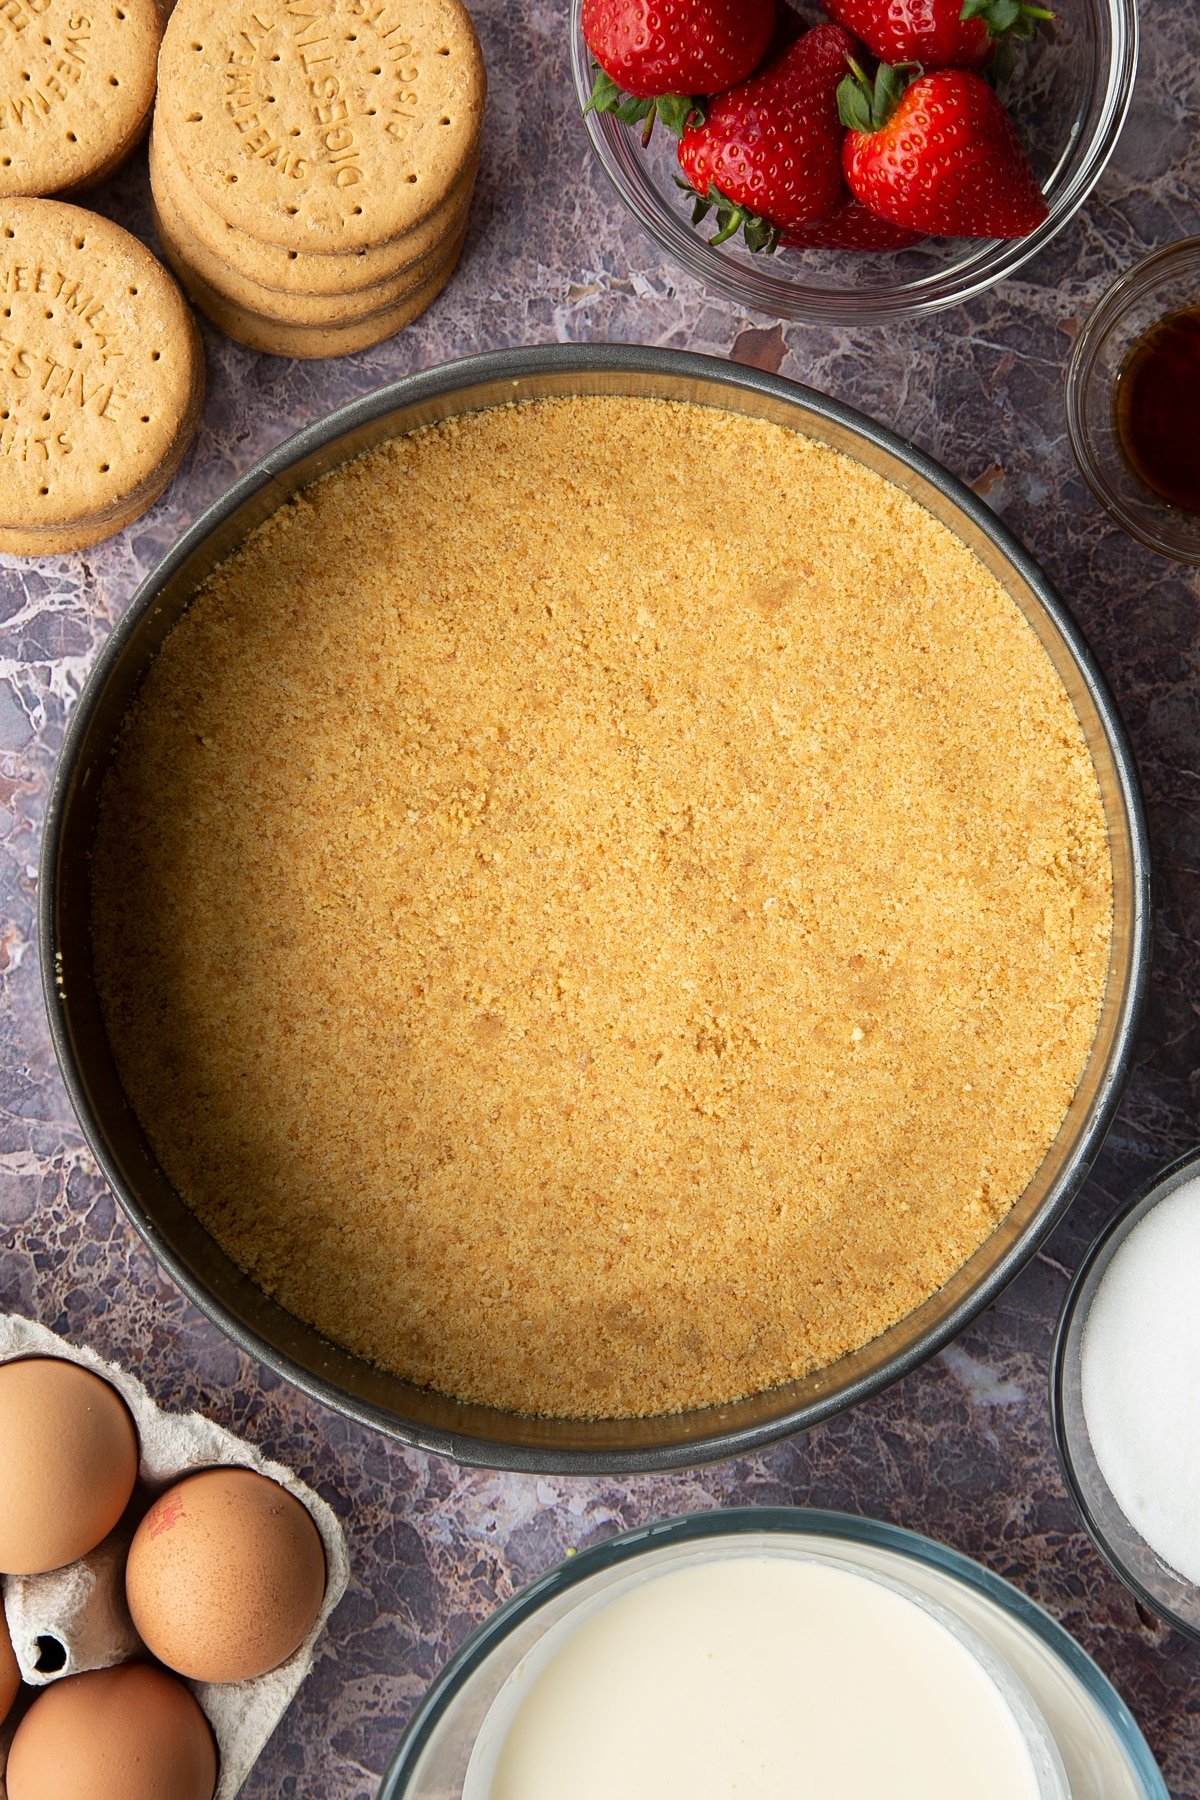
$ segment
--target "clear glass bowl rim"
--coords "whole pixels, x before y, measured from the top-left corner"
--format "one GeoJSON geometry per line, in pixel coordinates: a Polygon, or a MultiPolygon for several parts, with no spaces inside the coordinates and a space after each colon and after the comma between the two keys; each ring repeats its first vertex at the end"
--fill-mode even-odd
{"type": "Polygon", "coordinates": [[[1067,370],[1065,396],[1068,435],[1077,464],[1093,496],[1131,537],[1164,556],[1190,564],[1200,564],[1200,548],[1191,551],[1151,528],[1125,506],[1118,491],[1109,483],[1092,453],[1086,428],[1083,400],[1103,342],[1126,308],[1151,291],[1164,274],[1191,261],[1200,269],[1200,235],[1184,238],[1152,251],[1116,278],[1106,289],[1089,316],[1072,349],[1067,370]]]}
{"type": "MultiPolygon", "coordinates": [[[[1095,0],[1096,7],[1106,13],[1112,41],[1100,111],[1081,157],[1051,197],[1049,217],[1027,237],[1013,240],[977,240],[968,266],[953,265],[901,288],[870,290],[834,289],[788,282],[714,256],[685,220],[629,187],[606,142],[601,114],[587,112],[582,119],[597,163],[623,205],[662,251],[710,290],[737,304],[768,316],[828,324],[879,324],[895,318],[924,316],[975,297],[1020,270],[1065,227],[1088,198],[1111,159],[1130,108],[1138,66],[1140,31],[1137,0],[1095,0]]],[[[581,26],[583,0],[571,0],[570,53],[575,89],[581,109],[591,90],[591,63],[581,26]]]]}
{"type": "Polygon", "coordinates": [[[1100,1257],[1119,1240],[1123,1240],[1159,1203],[1192,1178],[1200,1176],[1200,1148],[1189,1149],[1143,1182],[1112,1216],[1090,1244],[1071,1281],[1063,1301],[1051,1351],[1049,1379],[1052,1434],[1061,1473],[1089,1537],[1112,1572],[1152,1612],[1193,1643],[1200,1643],[1200,1628],[1181,1617],[1151,1591],[1127,1565],[1112,1544],[1088,1502],[1075,1465],[1064,1401],[1068,1340],[1087,1282],[1100,1257]]]}
{"type": "Polygon", "coordinates": [[[939,1570],[984,1596],[1030,1630],[1069,1669],[1108,1720],[1149,1800],[1170,1800],[1168,1789],[1131,1712],[1093,1660],[1056,1620],[1014,1586],[956,1550],[902,1527],[821,1508],[751,1507],[724,1508],[662,1520],[621,1533],[570,1557],[520,1590],[473,1631],[432,1684],[408,1726],[378,1790],[377,1800],[406,1800],[406,1784],[433,1729],[459,1689],[505,1637],[546,1602],[593,1575],[661,1546],[711,1541],[755,1533],[802,1534],[878,1547],[939,1570]]]}

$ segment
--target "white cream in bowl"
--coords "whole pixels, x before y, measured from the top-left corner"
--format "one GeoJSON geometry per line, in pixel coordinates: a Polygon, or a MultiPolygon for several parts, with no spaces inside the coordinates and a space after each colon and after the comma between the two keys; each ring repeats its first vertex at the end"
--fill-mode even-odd
{"type": "Polygon", "coordinates": [[[700,1561],[636,1583],[564,1620],[514,1672],[488,1714],[470,1763],[463,1800],[966,1800],[1064,1800],[1066,1776],[1044,1723],[1006,1665],[963,1624],[917,1594],[839,1564],[791,1555],[740,1554],[700,1561]]]}

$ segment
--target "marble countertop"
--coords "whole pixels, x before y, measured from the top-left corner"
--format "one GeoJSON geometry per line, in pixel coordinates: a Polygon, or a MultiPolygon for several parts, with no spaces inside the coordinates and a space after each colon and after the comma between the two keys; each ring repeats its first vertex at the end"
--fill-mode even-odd
{"type": "MultiPolygon", "coordinates": [[[[654,1517],[732,1503],[811,1504],[875,1516],[925,1532],[976,1557],[1051,1610],[1095,1657],[1132,1707],[1176,1797],[1200,1796],[1200,1653],[1146,1615],[1108,1572],[1082,1532],[1055,1465],[1046,1398],[1047,1353],[1065,1284],[1091,1236],[1133,1185],[1200,1137],[1200,580],[1128,541],[1093,502],[1074,465],[1065,430],[1062,379],[1072,340],[1103,288],[1145,251],[1196,231],[1200,192],[1200,13],[1159,0],[1145,0],[1143,59],[1129,124],[1110,168],[1081,216],[1016,280],[960,309],[919,323],[840,331],[742,316],[661,261],[606,188],[574,115],[566,54],[566,0],[473,0],[492,80],[484,160],[463,267],[433,310],[397,339],[343,362],[296,364],[247,352],[205,327],[210,389],[199,436],[168,496],[135,527],[98,549],[60,560],[0,564],[0,1310],[22,1312],[129,1365],[164,1404],[200,1408],[301,1472],[346,1521],[355,1572],[308,1681],[244,1789],[245,1800],[366,1800],[431,1676],[494,1603],[577,1547],[654,1517]],[[853,1414],[755,1456],[688,1474],[615,1480],[539,1479],[466,1471],[394,1445],[323,1410],[235,1349],[184,1301],[125,1223],[83,1144],[54,1065],[38,985],[35,921],[40,819],[65,721],[99,646],[147,571],[188,522],[264,451],[336,405],[409,371],[473,351],[515,344],[606,339],[676,346],[746,360],[818,386],[898,428],[974,487],[1029,546],[1072,606],[1114,688],[1143,772],[1156,872],[1156,970],[1134,1076],[1092,1180],[1055,1236],[999,1301],[943,1354],[853,1414]]],[[[93,201],[150,240],[144,155],[93,201]]]]}

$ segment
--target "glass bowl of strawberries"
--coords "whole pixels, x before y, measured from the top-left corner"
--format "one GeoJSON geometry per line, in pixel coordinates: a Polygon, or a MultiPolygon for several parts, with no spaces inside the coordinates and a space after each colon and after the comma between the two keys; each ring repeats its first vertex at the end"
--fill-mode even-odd
{"type": "Polygon", "coordinates": [[[1049,242],[1084,203],[1112,154],[1129,105],[1137,63],[1137,0],[807,0],[804,14],[782,0],[572,0],[571,52],[576,89],[595,155],[625,205],[665,253],[712,289],[744,308],[777,317],[830,323],[877,322],[955,305],[1014,273],[1049,242]]]}

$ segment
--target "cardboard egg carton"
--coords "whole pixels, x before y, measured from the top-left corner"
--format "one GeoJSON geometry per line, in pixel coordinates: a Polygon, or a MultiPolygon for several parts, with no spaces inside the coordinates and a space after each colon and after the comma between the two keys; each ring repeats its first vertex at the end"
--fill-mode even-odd
{"type": "MultiPolygon", "coordinates": [[[[108,1381],[122,1396],[136,1425],[140,1447],[138,1485],[125,1518],[97,1548],[80,1561],[44,1575],[2,1577],[3,1608],[23,1680],[33,1689],[82,1671],[110,1667],[146,1653],[130,1619],[124,1596],[125,1555],[137,1521],[158,1494],[184,1475],[221,1465],[253,1469],[287,1489],[308,1509],[324,1545],[327,1577],[324,1601],[313,1629],[292,1657],[264,1676],[230,1685],[187,1681],[211,1725],[218,1748],[219,1770],[214,1800],[233,1800],[312,1666],[316,1642],[349,1583],[349,1561],[344,1533],[332,1509],[290,1470],[262,1455],[255,1447],[197,1413],[174,1414],[157,1405],[137,1378],[86,1348],[79,1348],[25,1317],[0,1315],[0,1363],[29,1356],[53,1357],[78,1363],[108,1381]]],[[[0,1730],[0,1800],[7,1800],[4,1773],[11,1736],[23,1708],[19,1699],[11,1717],[0,1730]]]]}

